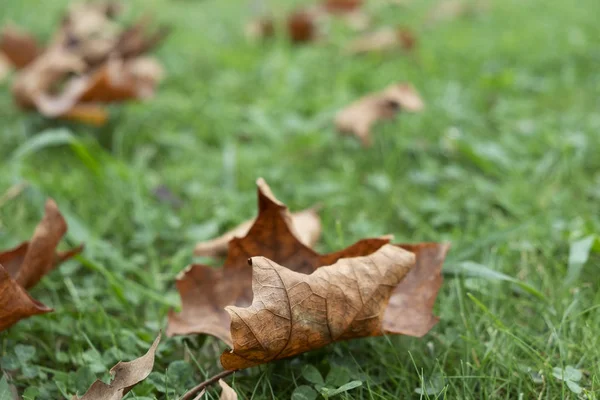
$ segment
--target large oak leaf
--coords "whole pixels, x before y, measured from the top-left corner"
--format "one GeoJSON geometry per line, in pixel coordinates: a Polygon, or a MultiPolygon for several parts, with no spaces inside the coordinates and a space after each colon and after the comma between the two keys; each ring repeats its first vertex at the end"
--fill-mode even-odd
{"type": "Polygon", "coordinates": [[[246,368],[319,348],[333,342],[357,338],[382,335],[385,331],[383,321],[388,302],[396,287],[415,264],[415,254],[391,245],[385,245],[369,256],[342,259],[332,265],[320,268],[309,275],[295,272],[263,257],[252,257],[254,299],[252,305],[246,308],[231,306],[226,308],[232,318],[231,329],[234,344],[233,350],[224,352],[220,359],[224,368],[232,370],[246,368]]]}
{"type": "Polygon", "coordinates": [[[218,337],[229,345],[233,344],[230,333],[230,318],[225,309],[226,305],[247,306],[252,303],[252,271],[247,262],[250,257],[263,256],[294,271],[309,274],[321,266],[333,264],[341,258],[353,257],[370,254],[388,242],[390,238],[378,238],[362,240],[347,248],[337,252],[322,255],[303,244],[299,239],[287,207],[275,198],[265,181],[261,179],[257,180],[258,192],[259,215],[245,237],[235,238],[230,241],[228,254],[222,269],[217,269],[203,265],[193,265],[187,268],[177,280],[176,285],[182,299],[182,312],[178,314],[172,311],[169,314],[169,325],[167,331],[168,336],[188,334],[208,334],[218,337]]]}
{"type": "Polygon", "coordinates": [[[56,204],[53,200],[49,199],[46,203],[44,217],[35,230],[31,240],[23,243],[12,249],[0,253],[0,330],[7,328],[21,319],[34,315],[51,311],[51,309],[36,301],[27,294],[26,290],[38,283],[41,278],[62,262],[74,256],[82,250],[82,246],[63,252],[57,252],[56,247],[66,232],[67,225],[56,204]]]}

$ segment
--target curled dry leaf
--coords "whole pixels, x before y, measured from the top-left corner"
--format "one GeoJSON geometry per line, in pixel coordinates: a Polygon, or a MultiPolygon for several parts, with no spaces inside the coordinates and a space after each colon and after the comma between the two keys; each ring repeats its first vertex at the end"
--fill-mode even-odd
{"type": "Polygon", "coordinates": [[[245,27],[244,31],[247,38],[255,40],[269,38],[275,36],[275,27],[274,20],[270,17],[265,16],[249,22],[248,22],[245,27]]]}
{"type": "Polygon", "coordinates": [[[72,5],[47,49],[36,57],[16,76],[12,91],[18,105],[25,109],[36,109],[45,116],[53,118],[58,117],[73,119],[96,124],[103,124],[109,116],[100,104],[133,99],[144,99],[152,96],[156,85],[162,79],[163,71],[158,62],[142,55],[151,49],[165,37],[167,30],[162,28],[152,33],[146,33],[148,24],[146,18],[127,28],[123,28],[114,19],[121,7],[117,3],[109,2],[89,3],[72,5]]]}
{"type": "Polygon", "coordinates": [[[319,36],[317,20],[318,14],[310,10],[299,10],[289,14],[287,21],[287,32],[289,37],[292,42],[297,43],[310,42],[316,40],[319,36]]]}
{"type": "Polygon", "coordinates": [[[84,395],[80,399],[77,395],[73,396],[72,400],[120,400],[134,386],[145,379],[152,371],[155,359],[155,353],[161,338],[160,333],[146,354],[130,362],[118,362],[110,371],[112,378],[111,384],[107,384],[99,380],[95,381],[84,395]]]}
{"type": "Polygon", "coordinates": [[[324,9],[329,13],[338,14],[344,14],[356,11],[362,6],[363,2],[362,0],[324,0],[322,4],[324,9]]]}
{"type": "Polygon", "coordinates": [[[416,40],[412,32],[404,28],[396,28],[388,27],[377,31],[366,34],[352,41],[347,48],[347,51],[352,54],[358,54],[372,52],[381,52],[389,50],[400,49],[411,50],[414,48],[416,40]]]}
{"type": "Polygon", "coordinates": [[[398,112],[403,111],[418,112],[424,108],[424,104],[419,94],[412,85],[405,83],[391,85],[382,91],[361,98],[340,111],[336,116],[335,121],[336,128],[342,133],[352,134],[358,137],[362,142],[364,146],[370,146],[371,142],[371,128],[373,124],[380,120],[392,119],[398,112]]]}
{"type": "Polygon", "coordinates": [[[220,397],[220,400],[237,400],[238,398],[237,394],[226,382],[221,379],[218,382],[222,390],[220,397]]]}
{"type": "Polygon", "coordinates": [[[218,337],[234,349],[223,354],[222,362],[225,368],[243,368],[317,348],[333,341],[385,333],[391,333],[421,336],[431,329],[438,319],[431,314],[435,298],[442,282],[441,269],[448,248],[446,244],[430,243],[388,246],[389,237],[362,240],[346,249],[335,253],[320,255],[301,243],[294,233],[289,210],[275,198],[264,181],[258,180],[259,215],[245,237],[231,239],[227,259],[221,270],[201,265],[192,265],[178,278],[177,287],[182,298],[183,308],[181,313],[169,312],[168,335],[204,333],[218,337]],[[349,317],[356,308],[356,293],[368,293],[374,293],[370,303],[364,295],[360,300],[374,307],[378,298],[376,325],[372,320],[359,318],[344,328],[339,324],[333,328],[327,325],[330,318],[349,317]],[[371,274],[385,270],[395,277],[385,283],[378,282],[371,274]],[[278,309],[296,302],[303,303],[293,310],[303,310],[299,319],[293,313],[278,309]],[[323,299],[318,296],[325,296],[329,307],[318,311],[312,304],[323,299]],[[296,336],[285,343],[284,337],[293,331],[296,336]],[[380,285],[390,285],[388,292],[379,290],[380,285]],[[246,260],[259,254],[264,256],[254,258],[250,267],[246,260]],[[267,312],[267,303],[279,308],[267,312]],[[358,278],[354,275],[359,271],[366,273],[358,278]],[[269,332],[268,337],[263,338],[260,332],[269,332]],[[357,286],[361,290],[350,295],[357,286]],[[251,331],[259,337],[249,337],[251,331]],[[306,300],[300,297],[307,293],[306,300]],[[295,328],[297,320],[300,328],[295,328]],[[416,256],[416,265],[412,268],[416,256]]]}
{"type": "Polygon", "coordinates": [[[441,0],[432,7],[427,16],[426,23],[431,24],[471,16],[485,11],[489,8],[490,4],[487,0],[441,0]]]}
{"type": "Polygon", "coordinates": [[[241,238],[235,237],[230,242],[227,256],[222,269],[197,264],[189,267],[178,278],[176,285],[182,299],[182,312],[178,314],[172,311],[169,314],[168,336],[200,333],[214,335],[231,346],[233,344],[230,333],[230,317],[224,308],[229,305],[242,306],[250,305],[252,301],[252,270],[247,263],[248,258],[261,255],[298,272],[309,273],[322,266],[331,264],[342,258],[370,254],[389,241],[389,238],[378,238],[362,240],[343,250],[328,254],[318,254],[299,240],[290,214],[286,206],[275,198],[267,184],[261,179],[257,180],[258,193],[259,214],[246,236],[241,238]]]}
{"type": "MultiPolygon", "coordinates": [[[[299,241],[308,247],[313,247],[318,240],[321,234],[321,223],[316,208],[311,208],[291,214],[291,222],[293,226],[293,230],[299,241]]],[[[246,235],[256,220],[250,220],[244,222],[221,236],[217,238],[207,241],[198,243],[194,250],[195,255],[200,256],[209,256],[214,257],[227,255],[228,246],[230,241],[234,238],[240,238],[246,235]]]]}
{"type": "Polygon", "coordinates": [[[241,369],[296,355],[304,352],[322,347],[332,342],[357,338],[382,335],[384,311],[395,288],[414,265],[415,257],[413,253],[391,245],[385,245],[369,256],[340,259],[333,265],[321,267],[309,275],[292,271],[264,257],[252,257],[254,299],[252,305],[246,308],[231,306],[226,308],[232,320],[231,329],[234,346],[232,350],[224,352],[220,358],[224,369],[234,370],[241,369]]]}
{"type": "Polygon", "coordinates": [[[14,248],[0,253],[0,330],[5,329],[22,319],[34,315],[52,311],[51,309],[36,301],[27,294],[26,290],[38,283],[41,278],[62,262],[74,256],[82,250],[82,246],[65,252],[57,252],[56,247],[67,230],[67,225],[56,204],[53,200],[47,200],[45,210],[45,216],[36,228],[31,241],[25,242],[14,248]]]}

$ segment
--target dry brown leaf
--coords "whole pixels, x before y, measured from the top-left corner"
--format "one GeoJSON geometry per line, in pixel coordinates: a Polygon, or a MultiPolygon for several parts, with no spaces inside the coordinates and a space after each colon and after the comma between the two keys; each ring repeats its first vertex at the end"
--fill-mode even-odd
{"type": "Polygon", "coordinates": [[[82,246],[73,249],[65,252],[57,252],[56,247],[67,230],[67,226],[54,201],[50,199],[46,203],[44,217],[36,228],[31,241],[25,242],[14,248],[0,253],[0,330],[5,329],[20,320],[29,316],[52,311],[50,309],[32,298],[25,291],[38,283],[41,278],[62,262],[81,252],[82,246]]]}
{"type": "Polygon", "coordinates": [[[0,332],[8,328],[20,320],[34,315],[46,313],[53,310],[34,299],[13,279],[2,265],[0,265],[0,332]]]}
{"type": "Polygon", "coordinates": [[[218,382],[222,390],[220,398],[220,400],[237,400],[238,396],[236,392],[224,381],[221,378],[218,382]]]}
{"type": "Polygon", "coordinates": [[[398,246],[415,254],[416,258],[416,265],[400,283],[395,289],[391,297],[384,316],[383,328],[387,332],[419,337],[425,335],[438,322],[438,318],[432,315],[432,310],[438,293],[443,281],[442,268],[446,255],[450,247],[449,243],[421,243],[417,244],[399,244],[398,246]]]}
{"type": "Polygon", "coordinates": [[[431,24],[465,17],[477,14],[485,11],[489,8],[490,4],[487,0],[478,0],[474,1],[470,0],[441,0],[432,7],[427,16],[426,21],[427,24],[431,24]]]}
{"type": "Polygon", "coordinates": [[[41,50],[35,38],[21,29],[13,25],[9,25],[5,27],[0,35],[0,52],[9,60],[11,65],[17,69],[23,68],[29,64],[40,54],[41,50]]]}
{"type": "Polygon", "coordinates": [[[295,43],[301,43],[315,41],[319,36],[317,20],[318,14],[310,10],[299,10],[290,14],[287,19],[287,32],[291,41],[295,43]]]}
{"type": "Polygon", "coordinates": [[[164,72],[158,61],[141,55],[150,50],[166,36],[167,30],[163,27],[152,33],[147,33],[148,18],[143,19],[128,28],[124,28],[113,19],[120,9],[119,2],[89,2],[72,5],[48,48],[31,62],[15,78],[12,91],[18,105],[25,109],[35,109],[45,116],[52,118],[60,117],[100,125],[108,119],[108,112],[99,104],[134,99],[145,99],[152,96],[157,83],[162,79],[164,72]]]}
{"type": "Polygon", "coordinates": [[[161,338],[160,333],[146,354],[130,362],[118,362],[110,371],[113,380],[108,384],[98,380],[93,383],[85,394],[80,399],[76,394],[71,400],[120,400],[134,386],[145,379],[152,371],[154,365],[155,353],[161,338]]]}
{"type": "Polygon", "coordinates": [[[405,83],[391,85],[380,92],[368,95],[352,103],[337,114],[335,120],[336,127],[341,133],[352,134],[358,137],[362,142],[364,146],[370,146],[371,142],[371,128],[373,124],[380,120],[392,119],[398,112],[403,111],[418,112],[424,108],[424,104],[419,94],[412,85],[405,83]]]}
{"type": "Polygon", "coordinates": [[[275,27],[274,20],[269,17],[262,17],[255,20],[249,21],[246,25],[244,31],[246,37],[253,40],[269,38],[275,36],[275,27]]]}
{"type": "Polygon", "coordinates": [[[347,48],[347,51],[351,54],[358,54],[372,52],[380,52],[397,49],[411,50],[415,47],[416,40],[412,32],[404,28],[397,28],[387,27],[374,32],[368,33],[352,41],[347,48]]]}
{"type": "Polygon", "coordinates": [[[305,245],[299,240],[289,212],[286,206],[275,198],[267,184],[261,179],[257,180],[258,192],[259,215],[245,237],[232,239],[229,243],[228,255],[221,270],[203,265],[191,265],[178,278],[176,285],[182,299],[182,310],[180,314],[170,311],[167,336],[201,333],[215,336],[231,346],[230,318],[224,307],[231,305],[242,306],[250,305],[252,301],[252,270],[247,263],[248,258],[261,255],[298,272],[310,273],[319,267],[332,264],[341,258],[368,255],[390,241],[388,237],[362,240],[343,250],[333,253],[321,255],[305,245]]]}
{"type": "MultiPolygon", "coordinates": [[[[248,258],[261,254],[271,262],[281,264],[291,272],[298,272],[299,276],[306,277],[320,267],[333,264],[343,259],[342,264],[355,262],[357,257],[370,255],[389,243],[389,237],[362,240],[353,246],[336,253],[320,255],[302,244],[294,233],[290,214],[286,207],[275,198],[264,181],[258,179],[259,215],[245,237],[231,240],[227,259],[221,270],[201,265],[189,266],[178,279],[177,287],[182,298],[183,308],[181,313],[169,312],[168,335],[203,333],[216,336],[235,349],[236,330],[232,329],[231,318],[224,309],[228,306],[246,307],[252,305],[252,268],[247,265],[248,258]]],[[[441,268],[449,245],[434,243],[421,243],[414,245],[395,245],[413,253],[417,260],[416,265],[400,283],[394,285],[389,304],[381,323],[385,332],[418,336],[423,336],[438,320],[432,314],[433,305],[442,280],[441,268]]],[[[260,329],[268,332],[279,330],[279,326],[266,323],[260,329]]],[[[273,301],[279,304],[285,304],[286,298],[280,297],[273,301]]],[[[234,363],[228,365],[232,368],[237,368],[234,363]]],[[[343,284],[331,281],[332,285],[343,284]]]]}
{"type": "Polygon", "coordinates": [[[12,69],[12,66],[10,61],[0,52],[0,85],[7,78],[10,73],[12,69]]]}
{"type": "MultiPolygon", "coordinates": [[[[321,225],[319,216],[315,208],[312,208],[291,214],[291,217],[294,231],[297,235],[299,241],[305,245],[312,248],[318,240],[321,234],[321,225]]],[[[256,220],[250,220],[242,223],[226,233],[217,238],[207,241],[198,243],[195,247],[194,254],[198,256],[204,256],[215,257],[227,255],[227,251],[230,240],[236,237],[240,238],[246,235],[256,220]]]]}
{"type": "Polygon", "coordinates": [[[234,345],[232,351],[225,351],[220,358],[223,368],[230,370],[243,369],[316,349],[337,341],[381,335],[385,333],[383,319],[389,299],[396,287],[415,264],[415,254],[391,245],[385,245],[369,256],[341,259],[332,265],[319,268],[310,275],[294,272],[264,257],[252,257],[254,299],[252,305],[246,308],[231,306],[226,308],[232,320],[231,331],[234,345]]]}
{"type": "Polygon", "coordinates": [[[362,0],[324,0],[322,4],[325,10],[330,13],[337,14],[343,14],[353,12],[357,10],[362,6],[363,2],[362,0]]]}

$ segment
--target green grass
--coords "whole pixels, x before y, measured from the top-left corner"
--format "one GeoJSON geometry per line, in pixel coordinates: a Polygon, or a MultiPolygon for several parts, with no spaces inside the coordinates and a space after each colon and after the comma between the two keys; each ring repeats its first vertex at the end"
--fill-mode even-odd
{"type": "MultiPolygon", "coordinates": [[[[445,267],[448,273],[435,308],[442,321],[425,338],[387,337],[341,343],[291,359],[236,373],[232,385],[244,399],[288,399],[296,386],[311,385],[301,374],[308,364],[324,373],[344,365],[350,379],[364,382],[338,398],[390,399],[421,398],[414,391],[433,377],[445,385],[439,399],[537,399],[578,398],[551,370],[570,365],[584,372],[579,384],[590,399],[600,393],[600,302],[597,253],[592,254],[579,275],[567,281],[570,243],[600,231],[600,30],[598,1],[493,1],[490,13],[424,27],[421,22],[431,3],[414,2],[406,8],[376,7],[375,25],[402,23],[418,31],[419,47],[413,55],[395,54],[348,58],[340,50],[353,34],[336,23],[326,44],[293,47],[282,39],[263,44],[247,43],[241,31],[250,9],[246,3],[209,0],[135,0],[130,15],[147,11],[175,29],[158,53],[169,74],[154,100],[111,108],[111,124],[97,129],[22,113],[14,106],[5,82],[0,91],[0,196],[16,184],[28,183],[19,197],[0,203],[0,248],[7,248],[30,236],[49,195],[57,200],[70,225],[67,242],[87,244],[84,254],[45,278],[31,293],[57,311],[21,322],[0,335],[0,367],[12,372],[17,388],[41,399],[62,399],[83,391],[115,363],[143,355],[159,329],[165,329],[167,310],[180,304],[174,285],[175,275],[192,261],[192,246],[256,214],[255,178],[264,176],[277,196],[295,210],[321,202],[324,233],[318,251],[336,250],[362,237],[393,233],[398,241],[451,241],[453,246],[445,267]],[[363,149],[355,139],[337,136],[331,121],[336,111],[357,97],[397,81],[410,81],[420,90],[428,109],[376,127],[373,148],[363,149]],[[179,210],[158,202],[151,191],[159,184],[165,184],[184,201],[179,210]],[[518,281],[501,280],[495,270],[518,281]]],[[[163,339],[152,375],[126,398],[175,399],[190,387],[218,371],[219,342],[209,337],[163,339]]],[[[12,20],[48,38],[66,1],[26,1],[3,4],[0,23],[12,20]]],[[[218,398],[218,391],[211,390],[207,398],[218,398]]],[[[272,1],[278,12],[286,8],[272,1]]]]}

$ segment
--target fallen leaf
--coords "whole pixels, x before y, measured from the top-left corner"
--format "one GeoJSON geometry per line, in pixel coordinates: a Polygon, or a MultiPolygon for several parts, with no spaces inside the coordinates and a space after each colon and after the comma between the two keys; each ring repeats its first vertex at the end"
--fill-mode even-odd
{"type": "Polygon", "coordinates": [[[10,275],[2,265],[0,265],[0,331],[4,330],[21,320],[34,315],[51,312],[53,310],[29,296],[25,289],[18,284],[10,275]]]}
{"type": "Polygon", "coordinates": [[[45,116],[52,118],[60,117],[100,125],[106,122],[109,114],[100,104],[137,99],[146,99],[153,95],[155,87],[165,74],[158,61],[142,55],[157,45],[169,31],[163,26],[148,34],[148,18],[143,19],[128,27],[123,27],[114,19],[120,10],[119,3],[110,2],[74,4],[65,16],[63,21],[46,50],[33,59],[15,78],[12,91],[18,105],[25,109],[35,109],[45,116]]]}
{"type": "Polygon", "coordinates": [[[362,0],[327,0],[323,1],[323,8],[328,12],[336,14],[337,13],[343,14],[353,12],[360,8],[363,2],[362,0]]]}
{"type": "Polygon", "coordinates": [[[322,255],[317,253],[300,241],[290,214],[286,206],[275,198],[267,184],[260,178],[257,182],[258,193],[259,214],[246,236],[233,238],[230,242],[227,256],[222,269],[217,269],[199,264],[188,266],[177,279],[176,285],[182,299],[182,313],[169,312],[168,336],[192,334],[210,334],[231,345],[230,318],[224,307],[229,305],[244,306],[252,303],[252,270],[247,263],[248,258],[255,256],[262,255],[295,271],[303,273],[310,273],[321,266],[331,264],[342,258],[369,254],[389,242],[389,237],[362,240],[341,251],[322,255]]]}
{"type": "Polygon", "coordinates": [[[446,255],[450,247],[448,243],[420,243],[418,244],[399,244],[398,246],[415,254],[416,258],[416,265],[396,287],[391,297],[385,313],[383,327],[385,331],[420,337],[426,334],[440,320],[431,313],[438,293],[443,281],[442,268],[446,255]]]}
{"type": "Polygon", "coordinates": [[[387,27],[374,32],[368,33],[352,41],[347,48],[347,52],[351,54],[358,54],[372,52],[380,52],[397,49],[411,50],[415,47],[416,40],[412,32],[405,28],[397,28],[387,27]]]}
{"type": "Polygon", "coordinates": [[[252,305],[246,308],[231,306],[226,308],[231,318],[231,332],[234,344],[233,349],[222,354],[221,363],[225,369],[234,370],[246,368],[295,355],[322,347],[333,342],[364,337],[384,335],[384,314],[390,297],[397,286],[415,264],[415,254],[391,245],[385,245],[369,256],[340,259],[333,265],[321,267],[309,275],[292,271],[264,257],[253,257],[250,262],[253,268],[253,285],[254,299],[252,305]]]}
{"type": "MultiPolygon", "coordinates": [[[[257,182],[258,190],[259,214],[245,237],[232,239],[229,243],[228,255],[223,267],[218,269],[202,265],[191,265],[178,278],[176,285],[182,299],[182,311],[178,314],[170,310],[167,335],[208,334],[218,337],[233,348],[231,317],[224,309],[228,306],[246,307],[252,305],[252,269],[247,262],[248,258],[260,255],[297,273],[309,274],[321,267],[333,264],[342,259],[346,262],[354,257],[369,256],[390,242],[390,237],[365,239],[341,251],[323,255],[318,254],[300,242],[291,221],[291,215],[285,206],[275,198],[264,181],[260,178],[257,182]]],[[[413,245],[396,245],[413,253],[417,264],[391,293],[390,305],[386,311],[383,326],[385,332],[422,336],[438,321],[431,313],[437,293],[442,282],[441,269],[449,245],[434,243],[421,243],[413,245]]],[[[262,329],[266,331],[278,330],[277,326],[265,325],[262,329]]],[[[286,299],[279,299],[280,304],[286,299]]]]}
{"type": "Polygon", "coordinates": [[[237,400],[238,398],[237,394],[226,382],[221,379],[218,382],[222,390],[220,398],[220,400],[237,400]]]}
{"type": "Polygon", "coordinates": [[[152,371],[154,364],[156,350],[161,339],[160,333],[146,354],[130,362],[118,362],[110,371],[113,380],[108,384],[98,380],[93,383],[85,394],[80,398],[76,395],[72,397],[72,400],[120,400],[134,386],[148,377],[152,371]]]}
{"type": "Polygon", "coordinates": [[[10,73],[12,69],[12,66],[10,61],[1,53],[0,54],[0,84],[7,78],[10,73]]]}
{"type": "MultiPolygon", "coordinates": [[[[293,229],[296,234],[299,241],[308,247],[313,247],[319,239],[321,232],[321,226],[320,219],[315,208],[312,208],[291,214],[291,221],[293,225],[293,229]]],[[[227,255],[227,251],[229,243],[233,238],[240,238],[246,235],[256,220],[250,220],[242,223],[226,233],[217,238],[207,241],[198,243],[195,247],[194,252],[195,256],[205,256],[214,257],[227,255]]]]}
{"type": "Polygon", "coordinates": [[[380,120],[392,119],[398,112],[403,111],[418,112],[424,108],[424,104],[419,94],[412,85],[405,83],[391,85],[380,92],[365,96],[354,102],[336,114],[335,122],[336,128],[342,133],[352,134],[358,137],[362,142],[364,146],[370,146],[371,142],[371,128],[374,123],[380,120]]]}
{"type": "Polygon", "coordinates": [[[432,7],[426,18],[426,23],[431,24],[470,16],[488,10],[490,3],[486,0],[478,0],[474,1],[468,0],[441,0],[432,7]]]}
{"type": "Polygon", "coordinates": [[[41,50],[35,38],[21,29],[13,25],[9,25],[5,27],[0,35],[0,51],[9,61],[11,65],[17,69],[23,68],[29,64],[40,54],[41,50]]]}
{"type": "Polygon", "coordinates": [[[44,217],[36,228],[31,241],[25,242],[14,248],[0,253],[0,330],[5,329],[24,318],[34,315],[52,311],[51,309],[33,299],[25,291],[38,283],[41,278],[62,262],[81,252],[82,246],[73,249],[65,252],[57,252],[56,247],[67,230],[66,222],[60,213],[56,204],[53,200],[49,199],[46,203],[44,217]]]}
{"type": "Polygon", "coordinates": [[[258,39],[263,39],[273,37],[275,34],[275,27],[274,20],[269,17],[262,17],[255,20],[248,22],[245,27],[244,31],[247,38],[255,40],[258,39]]]}
{"type": "Polygon", "coordinates": [[[318,27],[317,22],[318,14],[309,10],[299,10],[289,14],[287,21],[287,30],[290,40],[295,43],[300,43],[314,41],[318,38],[318,27]]]}

